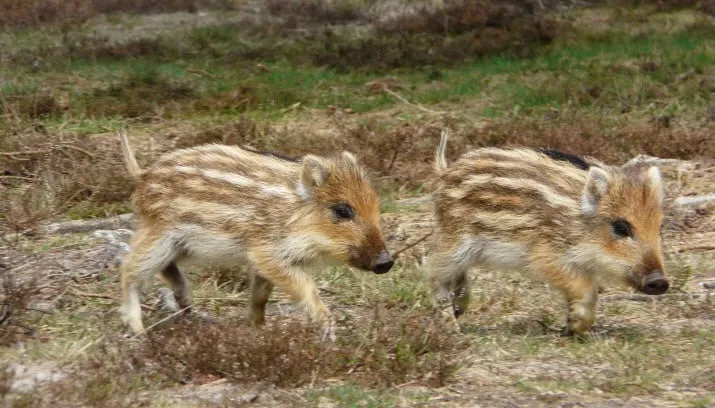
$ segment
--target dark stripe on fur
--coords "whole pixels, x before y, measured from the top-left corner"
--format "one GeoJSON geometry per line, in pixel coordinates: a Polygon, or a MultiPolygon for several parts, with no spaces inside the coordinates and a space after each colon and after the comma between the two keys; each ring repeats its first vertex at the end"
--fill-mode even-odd
{"type": "Polygon", "coordinates": [[[290,157],[277,152],[266,150],[259,150],[255,149],[245,146],[241,146],[242,149],[250,152],[266,156],[270,156],[278,159],[295,163],[301,162],[301,158],[290,157]]]}
{"type": "Polygon", "coordinates": [[[561,161],[565,161],[570,163],[576,167],[584,170],[588,170],[590,166],[584,159],[576,155],[571,154],[552,149],[542,148],[537,149],[537,151],[545,155],[554,160],[561,161]]]}

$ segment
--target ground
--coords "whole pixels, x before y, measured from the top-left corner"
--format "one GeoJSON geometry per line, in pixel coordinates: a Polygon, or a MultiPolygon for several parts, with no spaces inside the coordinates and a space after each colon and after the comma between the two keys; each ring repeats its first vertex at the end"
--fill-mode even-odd
{"type": "Polygon", "coordinates": [[[687,201],[715,192],[715,34],[712,4],[683,1],[672,7],[660,3],[596,2],[587,7],[559,1],[497,3],[393,1],[388,2],[295,0],[282,2],[206,2],[198,12],[183,12],[187,1],[151,14],[75,13],[76,22],[18,18],[0,36],[0,58],[7,68],[0,73],[0,288],[0,398],[10,406],[420,406],[715,407],[715,310],[711,294],[715,281],[715,203],[687,201]],[[131,223],[115,216],[129,212],[132,183],[123,166],[115,131],[126,130],[144,167],[167,150],[209,142],[250,145],[294,155],[351,150],[367,165],[381,197],[383,227],[390,251],[400,251],[394,270],[380,276],[340,267],[327,268],[316,276],[322,296],[338,318],[338,341],[328,344],[279,291],[269,303],[266,328],[253,329],[246,320],[246,279],[240,271],[192,268],[196,315],[177,319],[164,306],[161,281],[149,290],[143,304],[149,335],[129,337],[117,314],[120,291],[117,267],[125,251],[131,223]],[[433,152],[442,130],[451,132],[448,160],[471,148],[495,145],[549,146],[619,164],[642,154],[660,166],[666,181],[666,221],[663,234],[671,292],[651,298],[612,284],[602,287],[596,326],[583,338],[562,337],[565,307],[561,298],[545,284],[522,275],[473,270],[472,306],[457,322],[432,306],[424,275],[432,225],[429,198],[433,152]]]}

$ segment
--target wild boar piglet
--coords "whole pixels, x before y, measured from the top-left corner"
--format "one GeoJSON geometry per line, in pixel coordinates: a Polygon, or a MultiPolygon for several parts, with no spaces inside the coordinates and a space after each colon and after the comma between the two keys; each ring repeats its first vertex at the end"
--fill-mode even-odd
{"type": "Polygon", "coordinates": [[[331,158],[308,155],[298,160],[289,159],[276,154],[223,145],[207,145],[175,151],[162,156],[149,168],[140,170],[125,136],[121,137],[125,161],[130,172],[138,180],[133,199],[136,225],[130,251],[121,268],[123,296],[122,314],[125,322],[136,334],[144,331],[140,306],[141,289],[158,273],[171,285],[179,307],[188,311],[191,300],[189,279],[177,265],[188,260],[229,268],[247,264],[251,272],[249,319],[256,324],[263,324],[266,304],[275,284],[306,308],[309,315],[322,325],[325,336],[334,337],[332,319],[319,294],[310,272],[325,262],[344,264],[381,274],[390,270],[393,264],[381,233],[378,197],[369,182],[364,170],[351,153],[346,152],[331,158]]]}
{"type": "Polygon", "coordinates": [[[585,333],[594,323],[598,285],[610,277],[647,294],[656,295],[666,292],[669,286],[664,269],[660,235],[662,219],[663,188],[659,168],[635,164],[620,166],[609,166],[590,158],[584,158],[548,149],[512,148],[483,148],[468,152],[448,167],[445,158],[447,136],[443,134],[436,156],[437,177],[433,195],[436,223],[433,249],[429,263],[431,281],[437,302],[450,301],[456,316],[462,315],[468,306],[470,293],[467,271],[471,267],[493,270],[529,272],[542,278],[565,295],[568,305],[567,331],[572,334],[585,333]]]}

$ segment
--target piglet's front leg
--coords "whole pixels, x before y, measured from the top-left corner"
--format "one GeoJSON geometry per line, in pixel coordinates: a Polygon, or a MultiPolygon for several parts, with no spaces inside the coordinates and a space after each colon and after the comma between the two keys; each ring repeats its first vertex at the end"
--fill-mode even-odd
{"type": "Polygon", "coordinates": [[[322,336],[323,340],[328,340],[335,341],[335,323],[329,311],[319,296],[317,287],[313,279],[301,268],[290,265],[282,265],[278,263],[270,261],[264,261],[256,260],[256,266],[258,271],[264,278],[270,281],[290,296],[292,300],[301,305],[312,319],[320,324],[322,328],[322,336]]]}
{"type": "Polygon", "coordinates": [[[569,308],[567,322],[567,335],[574,335],[581,334],[588,331],[595,320],[597,297],[598,292],[597,287],[591,279],[583,278],[576,278],[569,282],[564,289],[568,303],[569,308]]]}

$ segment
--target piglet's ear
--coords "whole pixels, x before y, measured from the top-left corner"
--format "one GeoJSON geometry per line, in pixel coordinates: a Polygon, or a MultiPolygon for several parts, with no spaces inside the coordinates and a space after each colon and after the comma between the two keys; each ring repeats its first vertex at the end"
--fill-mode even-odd
{"type": "Polygon", "coordinates": [[[351,153],[347,151],[343,151],[341,155],[343,159],[354,165],[357,165],[358,163],[357,158],[351,153]]]}
{"type": "Polygon", "coordinates": [[[653,166],[647,169],[646,174],[651,188],[655,194],[658,200],[662,203],[664,194],[663,189],[663,183],[661,174],[659,169],[657,166],[653,166]]]}
{"type": "Polygon", "coordinates": [[[608,191],[610,182],[610,174],[605,170],[595,166],[589,168],[586,182],[582,196],[581,205],[583,213],[591,215],[596,213],[599,205],[602,199],[608,191]]]}
{"type": "Polygon", "coordinates": [[[325,182],[329,174],[329,167],[327,162],[323,159],[319,157],[311,155],[308,155],[303,158],[303,165],[301,177],[301,182],[305,188],[310,189],[322,186],[325,182]]]}

